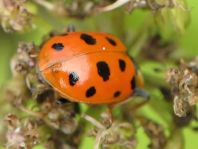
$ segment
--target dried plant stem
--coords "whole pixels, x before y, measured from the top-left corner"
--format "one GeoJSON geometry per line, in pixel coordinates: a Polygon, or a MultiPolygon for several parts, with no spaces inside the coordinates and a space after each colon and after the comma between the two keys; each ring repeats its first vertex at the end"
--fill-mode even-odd
{"type": "Polygon", "coordinates": [[[58,129],[59,128],[56,124],[52,123],[44,117],[41,113],[37,112],[34,112],[28,109],[21,105],[20,107],[19,105],[19,109],[24,112],[34,117],[41,119],[49,126],[55,129],[58,129]]]}
{"type": "Polygon", "coordinates": [[[105,126],[103,125],[95,119],[92,117],[88,115],[83,115],[82,117],[86,120],[94,125],[98,128],[101,129],[105,129],[105,126]]]}
{"type": "Polygon", "coordinates": [[[100,11],[110,11],[119,7],[129,2],[131,0],[118,0],[112,4],[109,5],[100,9],[100,11]]]}
{"type": "Polygon", "coordinates": [[[54,5],[51,3],[47,1],[43,0],[34,0],[34,2],[42,6],[51,11],[54,9],[54,5]]]}
{"type": "Polygon", "coordinates": [[[99,149],[100,147],[102,135],[102,131],[96,138],[96,141],[94,142],[96,142],[94,146],[94,149],[99,149]]]}

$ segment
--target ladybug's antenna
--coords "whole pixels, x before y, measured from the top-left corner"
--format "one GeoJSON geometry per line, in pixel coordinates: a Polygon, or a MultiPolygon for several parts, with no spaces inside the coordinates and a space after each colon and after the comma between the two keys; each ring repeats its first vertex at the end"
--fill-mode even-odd
{"type": "Polygon", "coordinates": [[[73,24],[69,24],[67,27],[67,32],[75,32],[75,26],[73,24]]]}

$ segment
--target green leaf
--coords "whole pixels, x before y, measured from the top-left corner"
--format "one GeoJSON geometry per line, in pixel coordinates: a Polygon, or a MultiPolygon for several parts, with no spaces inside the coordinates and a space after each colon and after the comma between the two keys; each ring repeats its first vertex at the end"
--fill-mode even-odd
{"type": "MultiPolygon", "coordinates": [[[[159,10],[155,12],[155,18],[157,25],[157,27],[159,31],[164,39],[171,39],[175,40],[176,38],[180,37],[180,35],[184,33],[188,24],[189,24],[190,18],[190,12],[188,8],[185,0],[174,0],[173,2],[173,6],[165,6],[165,8],[159,9],[159,10]]],[[[167,5],[169,4],[164,4],[167,5]]]]}

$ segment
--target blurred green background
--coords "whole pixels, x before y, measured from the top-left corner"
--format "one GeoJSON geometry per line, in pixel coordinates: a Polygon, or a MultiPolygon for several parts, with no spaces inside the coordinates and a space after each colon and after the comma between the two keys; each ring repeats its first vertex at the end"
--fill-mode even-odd
{"type": "MultiPolygon", "coordinates": [[[[120,10],[116,11],[108,12],[104,13],[94,16],[89,17],[83,20],[81,20],[66,18],[50,15],[44,10],[35,7],[29,4],[28,6],[34,14],[33,21],[32,21],[35,25],[34,29],[27,31],[23,33],[5,33],[0,27],[0,85],[2,88],[11,77],[10,66],[10,61],[11,57],[15,54],[17,49],[17,45],[19,41],[28,41],[33,42],[38,45],[42,42],[42,37],[52,30],[62,31],[68,24],[74,24],[79,31],[100,31],[109,32],[116,35],[120,37],[122,36],[122,30],[129,31],[128,34],[133,34],[133,30],[137,30],[144,26],[145,20],[149,22],[148,17],[152,17],[152,13],[144,10],[136,10],[130,14],[124,12],[124,18],[122,14],[120,15],[120,10]],[[114,20],[120,16],[120,17],[119,20],[114,20]]],[[[174,54],[175,57],[179,59],[179,58],[190,59],[198,55],[198,49],[197,51],[198,44],[197,40],[198,36],[198,0],[189,0],[187,1],[189,9],[191,16],[190,23],[185,33],[179,35],[178,42],[177,40],[179,46],[174,54]]],[[[197,149],[198,145],[198,132],[193,131],[192,127],[196,124],[191,124],[190,126],[183,129],[181,133],[184,133],[185,143],[184,149],[197,149]]],[[[138,139],[138,149],[146,149],[149,142],[148,138],[144,134],[142,128],[139,128],[137,133],[138,139]]],[[[146,111],[151,118],[163,123],[164,123],[160,115],[156,113],[147,107],[144,107],[143,112],[146,111]]],[[[93,145],[93,139],[85,138],[81,148],[86,149],[93,145]]],[[[129,41],[122,40],[126,45],[130,45],[129,41]]],[[[2,120],[4,115],[0,115],[0,119],[2,120]]],[[[134,55],[137,53],[129,51],[134,55]]],[[[129,50],[139,47],[133,47],[133,48],[129,50]]]]}

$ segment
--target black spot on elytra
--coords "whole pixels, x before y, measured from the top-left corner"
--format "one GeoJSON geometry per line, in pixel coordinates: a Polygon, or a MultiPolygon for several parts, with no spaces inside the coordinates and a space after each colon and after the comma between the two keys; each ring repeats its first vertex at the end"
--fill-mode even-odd
{"type": "Polygon", "coordinates": [[[111,39],[113,38],[106,37],[107,40],[111,45],[116,46],[116,44],[115,40],[111,39]]]}
{"type": "Polygon", "coordinates": [[[126,62],[124,60],[120,59],[119,60],[119,65],[120,69],[122,72],[125,71],[126,66],[126,62]]]}
{"type": "Polygon", "coordinates": [[[136,87],[135,77],[133,77],[131,81],[131,88],[133,91],[136,87]]]}
{"type": "Polygon", "coordinates": [[[69,75],[69,82],[71,86],[74,86],[79,79],[79,77],[75,72],[71,72],[69,75]]]}
{"type": "Polygon", "coordinates": [[[69,102],[69,101],[64,98],[58,98],[60,99],[56,100],[56,103],[60,105],[63,105],[69,102]]]}
{"type": "Polygon", "coordinates": [[[120,96],[121,92],[120,91],[116,91],[114,94],[114,97],[116,97],[120,96]]]}
{"type": "Polygon", "coordinates": [[[86,41],[84,42],[90,45],[95,45],[96,43],[96,39],[91,36],[92,35],[85,34],[81,34],[80,38],[84,41],[86,41]]]}
{"type": "Polygon", "coordinates": [[[110,72],[110,70],[108,64],[104,61],[101,61],[97,62],[97,67],[98,73],[103,79],[103,81],[105,81],[109,80],[110,72]]]}
{"type": "Polygon", "coordinates": [[[90,97],[94,95],[96,92],[96,90],[94,86],[90,87],[89,89],[87,89],[86,93],[86,97],[90,97]]]}
{"type": "Polygon", "coordinates": [[[61,43],[54,43],[52,46],[52,48],[56,50],[56,51],[60,51],[64,49],[64,45],[61,43]]]}

